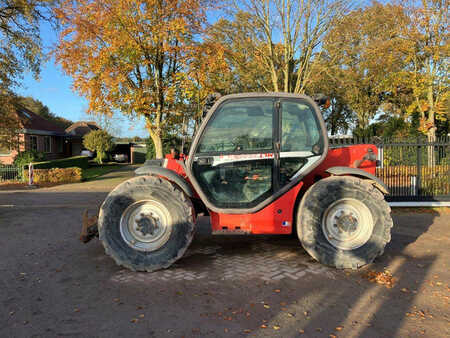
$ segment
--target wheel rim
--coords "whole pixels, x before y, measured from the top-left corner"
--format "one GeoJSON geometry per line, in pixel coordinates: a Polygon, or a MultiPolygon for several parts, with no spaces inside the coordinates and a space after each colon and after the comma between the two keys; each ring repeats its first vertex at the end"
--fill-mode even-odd
{"type": "Polygon", "coordinates": [[[162,247],[168,240],[172,231],[170,214],[165,206],[158,202],[153,200],[143,200],[131,204],[123,213],[120,222],[120,232],[123,239],[129,246],[136,250],[149,252],[154,251],[162,247]]]}
{"type": "Polygon", "coordinates": [[[372,234],[374,225],[371,212],[365,204],[355,199],[348,198],[341,199],[331,204],[325,211],[322,220],[322,228],[325,238],[335,247],[344,250],[354,250],[364,245],[370,238],[372,234]]]}

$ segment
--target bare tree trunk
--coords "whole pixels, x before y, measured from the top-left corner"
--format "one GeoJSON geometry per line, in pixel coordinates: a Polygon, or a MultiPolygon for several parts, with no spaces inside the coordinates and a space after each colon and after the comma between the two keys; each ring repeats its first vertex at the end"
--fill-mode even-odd
{"type": "Polygon", "coordinates": [[[154,144],[155,150],[155,156],[157,159],[161,159],[164,157],[163,154],[163,148],[161,134],[161,130],[153,131],[155,130],[150,130],[150,135],[154,144]]]}
{"type": "Polygon", "coordinates": [[[434,149],[434,144],[436,141],[436,127],[433,125],[427,132],[427,140],[429,144],[427,148],[427,158],[428,166],[431,167],[435,166],[436,163],[434,149]]]}
{"type": "Polygon", "coordinates": [[[187,128],[189,120],[184,116],[183,115],[182,128],[182,141],[181,145],[180,154],[184,154],[184,150],[186,141],[187,132],[187,128]]]}
{"type": "MultiPolygon", "coordinates": [[[[430,144],[428,147],[427,152],[428,166],[431,167],[435,165],[434,143],[436,142],[436,137],[435,114],[435,108],[433,92],[433,85],[431,82],[428,87],[427,95],[427,99],[429,107],[427,123],[427,139],[430,144]]],[[[430,62],[428,69],[432,68],[431,67],[430,62]]]]}
{"type": "Polygon", "coordinates": [[[155,155],[157,159],[162,159],[164,156],[163,151],[162,136],[161,138],[162,133],[162,129],[160,124],[160,120],[157,116],[155,123],[155,125],[152,125],[150,118],[151,117],[146,117],[147,124],[147,128],[149,131],[150,136],[153,142],[155,150],[155,155]]]}

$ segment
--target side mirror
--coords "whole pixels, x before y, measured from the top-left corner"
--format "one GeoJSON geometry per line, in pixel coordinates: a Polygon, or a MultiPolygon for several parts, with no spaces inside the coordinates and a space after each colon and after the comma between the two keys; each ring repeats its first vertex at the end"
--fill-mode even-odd
{"type": "Polygon", "coordinates": [[[329,97],[323,94],[320,93],[313,96],[313,99],[319,107],[325,109],[329,108],[331,104],[330,99],[329,97]]]}
{"type": "Polygon", "coordinates": [[[206,116],[208,112],[212,107],[217,100],[221,97],[221,94],[219,93],[213,93],[209,95],[208,96],[204,105],[202,115],[202,119],[206,116]]]}

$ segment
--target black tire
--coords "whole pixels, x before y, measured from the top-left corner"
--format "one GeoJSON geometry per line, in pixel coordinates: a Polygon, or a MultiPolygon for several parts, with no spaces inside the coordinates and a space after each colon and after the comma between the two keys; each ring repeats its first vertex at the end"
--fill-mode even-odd
{"type": "Polygon", "coordinates": [[[120,184],[108,195],[101,207],[98,220],[99,236],[107,254],[111,256],[117,264],[135,271],[145,271],[150,272],[168,267],[182,257],[192,240],[195,228],[192,203],[180,189],[167,180],[152,176],[138,176],[120,184]],[[165,243],[160,247],[152,251],[141,251],[134,248],[125,241],[121,233],[120,224],[122,215],[127,208],[134,203],[147,200],[154,201],[164,206],[170,215],[170,223],[165,227],[171,229],[170,235],[165,243]]]}
{"type": "MultiPolygon", "coordinates": [[[[341,269],[346,268],[356,269],[372,262],[378,256],[382,254],[387,243],[390,242],[393,223],[390,214],[390,208],[383,195],[378,189],[368,182],[358,178],[347,176],[342,177],[334,176],[319,181],[312,186],[303,197],[297,212],[297,233],[303,247],[312,257],[323,264],[341,269]],[[362,246],[349,249],[339,248],[332,244],[324,232],[328,228],[321,222],[326,222],[329,211],[337,203],[341,203],[342,199],[349,200],[356,200],[366,206],[371,218],[372,231],[368,233],[369,239],[362,246]]],[[[340,232],[337,226],[333,225],[340,232]]]]}

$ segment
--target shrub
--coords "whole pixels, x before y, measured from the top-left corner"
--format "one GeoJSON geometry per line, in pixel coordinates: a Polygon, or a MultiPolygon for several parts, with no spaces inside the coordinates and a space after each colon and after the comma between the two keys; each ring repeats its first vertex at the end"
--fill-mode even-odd
{"type": "MultiPolygon", "coordinates": [[[[82,181],[82,169],[75,167],[73,168],[63,168],[41,169],[37,169],[33,170],[34,176],[34,183],[38,184],[43,183],[74,183],[82,181]]],[[[28,170],[25,170],[26,177],[28,177],[28,170]]]]}
{"type": "Polygon", "coordinates": [[[106,131],[102,130],[96,130],[90,132],[83,137],[83,144],[87,149],[97,153],[96,161],[101,165],[106,157],[106,152],[111,150],[113,147],[112,136],[107,133],[106,131]]]}
{"type": "Polygon", "coordinates": [[[27,151],[18,153],[15,158],[13,164],[16,166],[21,167],[29,165],[30,162],[43,161],[45,157],[44,153],[39,152],[32,150],[34,151],[27,151]]]}
{"type": "Polygon", "coordinates": [[[89,166],[89,158],[85,156],[76,156],[74,157],[54,160],[42,162],[33,163],[34,167],[34,169],[40,169],[61,168],[67,168],[76,167],[84,169],[87,169],[89,166]]]}

